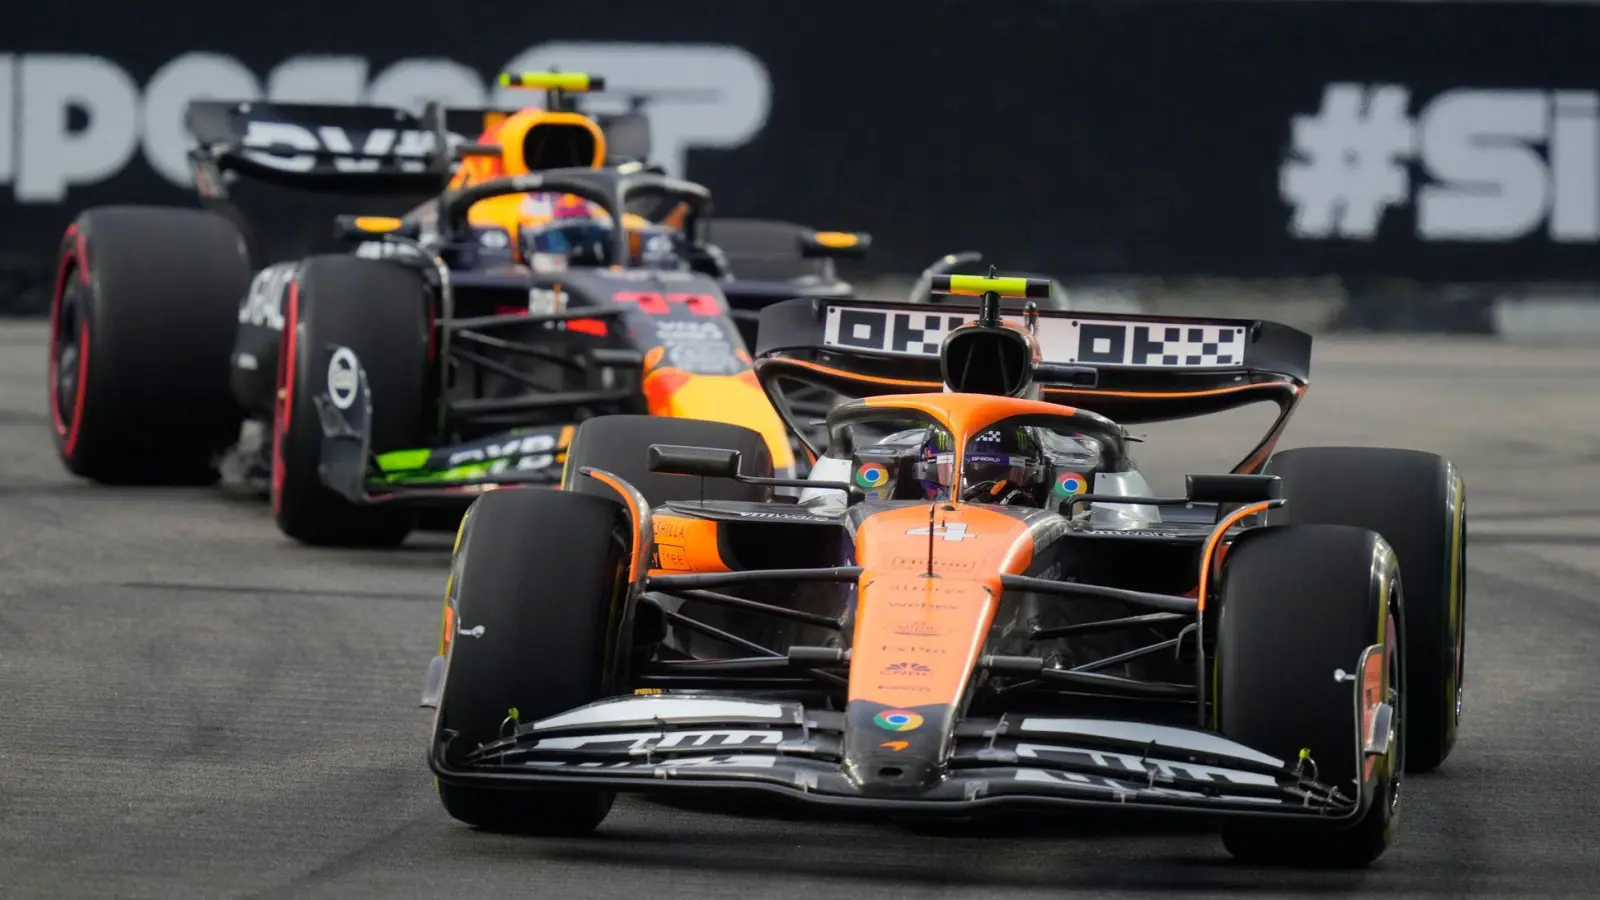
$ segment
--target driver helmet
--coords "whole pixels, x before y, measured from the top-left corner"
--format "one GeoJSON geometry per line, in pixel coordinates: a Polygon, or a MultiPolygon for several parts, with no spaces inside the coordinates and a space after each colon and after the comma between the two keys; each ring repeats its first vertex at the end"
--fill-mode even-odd
{"type": "Polygon", "coordinates": [[[676,270],[686,266],[687,250],[685,235],[670,226],[652,223],[634,215],[623,215],[628,237],[629,259],[613,260],[614,226],[611,217],[599,206],[572,195],[529,195],[530,201],[548,206],[548,220],[539,224],[527,223],[519,230],[524,258],[533,261],[561,260],[567,266],[602,267],[613,265],[662,270],[676,270]]]}
{"type": "MultiPolygon", "coordinates": [[[[1020,426],[986,428],[968,442],[962,462],[962,501],[1041,507],[1049,488],[1047,484],[1048,465],[1044,451],[1030,429],[1020,426]]],[[[950,499],[955,459],[953,440],[947,431],[932,428],[922,450],[920,476],[929,500],[950,499]]]]}

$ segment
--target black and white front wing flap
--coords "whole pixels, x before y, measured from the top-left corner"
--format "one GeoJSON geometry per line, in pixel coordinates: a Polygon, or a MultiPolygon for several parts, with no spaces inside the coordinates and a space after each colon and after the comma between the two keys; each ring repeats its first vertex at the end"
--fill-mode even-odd
{"type": "Polygon", "coordinates": [[[1365,810],[1361,792],[1349,786],[1319,784],[1285,762],[1208,731],[1114,720],[1005,715],[998,719],[960,723],[942,777],[930,786],[911,789],[863,781],[840,763],[846,719],[842,713],[807,709],[796,703],[726,697],[657,695],[613,698],[522,726],[502,740],[466,752],[449,746],[450,733],[437,735],[429,762],[443,782],[545,788],[586,784],[617,790],[741,788],[779,794],[812,803],[862,806],[903,812],[968,813],[981,808],[1030,805],[1147,807],[1206,813],[1312,818],[1332,823],[1351,821],[1365,810]]]}

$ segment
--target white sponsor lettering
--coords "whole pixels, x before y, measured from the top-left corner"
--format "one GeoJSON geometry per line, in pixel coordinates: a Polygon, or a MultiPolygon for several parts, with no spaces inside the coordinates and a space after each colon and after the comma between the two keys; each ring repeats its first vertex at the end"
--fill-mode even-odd
{"type": "Polygon", "coordinates": [[[1197,764],[1139,757],[1130,755],[1077,748],[1021,743],[1016,746],[1017,756],[1024,759],[1068,759],[1110,769],[1121,769],[1160,781],[1169,781],[1179,778],[1271,786],[1277,783],[1273,776],[1197,764]]]}
{"type": "Polygon", "coordinates": [[[1415,235],[1423,241],[1512,242],[1542,231],[1555,242],[1600,242],[1600,94],[1590,91],[1519,89],[1454,89],[1436,95],[1410,115],[1411,91],[1400,85],[1328,84],[1318,113],[1294,118],[1291,152],[1280,173],[1280,194],[1293,211],[1289,232],[1297,238],[1372,241],[1389,209],[1415,204],[1415,235]],[[1412,184],[1413,161],[1426,179],[1419,187],[1412,184]]]}
{"type": "Polygon", "coordinates": [[[289,285],[297,275],[298,265],[293,263],[266,266],[254,276],[240,310],[239,323],[269,328],[275,331],[282,331],[284,324],[282,304],[289,285]]]}
{"type": "MultiPolygon", "coordinates": [[[[510,439],[502,443],[487,443],[480,447],[469,448],[450,454],[448,465],[456,466],[472,462],[507,459],[519,456],[532,459],[547,458],[546,465],[554,460],[550,454],[557,448],[557,438],[551,435],[542,434],[510,439]]],[[[518,468],[537,468],[541,466],[519,464],[518,468]]]]}
{"type": "Polygon", "coordinates": [[[710,321],[669,321],[657,322],[657,339],[664,344],[689,343],[704,341],[726,341],[725,331],[719,323],[710,321]]]}
{"type": "Polygon", "coordinates": [[[411,245],[394,242],[378,240],[380,241],[364,241],[358,244],[355,249],[355,254],[360,257],[370,259],[405,258],[420,258],[420,254],[411,245]]]}
{"type": "MultiPolygon", "coordinates": [[[[966,523],[958,522],[956,523],[942,524],[932,527],[931,533],[947,541],[960,541],[979,537],[978,533],[974,532],[968,533],[966,523]]],[[[924,526],[905,532],[910,536],[930,536],[930,527],[924,526]]]]}
{"type": "Polygon", "coordinates": [[[543,750],[595,749],[613,745],[635,752],[650,749],[721,747],[751,745],[777,745],[784,741],[784,733],[773,730],[726,730],[659,732],[635,732],[564,737],[550,737],[541,739],[536,745],[543,750]]]}
{"type": "MultiPolygon", "coordinates": [[[[434,152],[434,137],[430,132],[412,129],[402,130],[380,128],[369,131],[358,153],[348,134],[338,126],[322,126],[314,130],[291,123],[254,120],[249,122],[241,144],[248,148],[256,148],[245,153],[246,157],[261,165],[287,172],[310,172],[316,167],[317,159],[313,153],[296,151],[325,151],[330,154],[347,154],[330,158],[333,167],[337,172],[356,173],[377,171],[384,161],[370,156],[379,155],[391,157],[391,165],[405,172],[421,172],[426,169],[428,157],[434,152]]],[[[463,135],[451,134],[447,141],[453,146],[467,140],[463,135]]]]}
{"type": "Polygon", "coordinates": [[[667,365],[693,374],[708,375],[727,375],[736,374],[746,367],[732,353],[730,345],[724,343],[720,345],[682,345],[669,347],[667,351],[667,365]]]}
{"type": "Polygon", "coordinates": [[[346,347],[337,348],[330,359],[327,377],[327,383],[330,399],[338,409],[347,410],[353,406],[358,396],[359,380],[359,363],[353,351],[346,347]]]}
{"type": "Polygon", "coordinates": [[[139,120],[138,86],[118,65],[103,58],[71,55],[37,54],[2,57],[13,81],[14,118],[0,125],[10,130],[0,136],[8,146],[15,147],[14,170],[10,173],[16,200],[23,203],[53,203],[64,199],[68,185],[94,183],[108,178],[126,166],[138,144],[139,120]],[[69,111],[77,110],[82,118],[82,128],[69,128],[69,111]]]}
{"type": "Polygon", "coordinates": [[[648,281],[693,281],[697,276],[692,273],[660,270],[622,269],[617,270],[609,269],[598,269],[594,273],[605,279],[641,282],[648,281]]]}
{"type": "Polygon", "coordinates": [[[673,758],[669,761],[653,762],[648,759],[613,762],[588,761],[584,762],[567,762],[556,760],[534,760],[523,763],[529,767],[552,768],[574,768],[588,770],[626,771],[647,770],[656,775],[670,776],[680,769],[721,768],[746,768],[761,769],[777,767],[778,757],[771,755],[760,756],[756,755],[722,754],[715,755],[673,758]]]}
{"type": "Polygon", "coordinates": [[[536,315],[550,314],[564,309],[564,296],[562,290],[539,287],[529,287],[529,312],[536,315]]]}
{"type": "MultiPolygon", "coordinates": [[[[289,58],[271,69],[263,79],[233,56],[194,51],[162,64],[142,90],[117,61],[86,54],[0,54],[0,182],[9,182],[18,203],[56,203],[65,198],[70,187],[102,182],[122,171],[139,148],[153,171],[184,187],[192,180],[185,156],[191,141],[182,124],[189,101],[200,98],[325,103],[363,103],[417,109],[430,99],[456,107],[522,107],[538,101],[530,92],[487,88],[484,72],[449,59],[402,59],[376,72],[365,57],[349,55],[308,55],[289,58]]],[[[763,63],[744,50],[727,45],[557,42],[531,47],[488,73],[559,67],[603,74],[618,93],[661,91],[648,107],[655,159],[674,175],[682,176],[690,147],[731,148],[747,143],[764,127],[770,106],[771,83],[763,63]]],[[[356,151],[354,145],[340,129],[253,131],[251,142],[287,143],[302,150],[356,151]]],[[[370,153],[392,147],[403,155],[417,153],[425,134],[380,130],[367,135],[360,150],[370,153]]],[[[605,105],[626,99],[596,94],[591,105],[596,113],[615,111],[605,105]]],[[[281,165],[304,166],[309,156],[269,157],[281,165]]],[[[341,160],[357,172],[375,160],[341,160]]]]}
{"type": "Polygon", "coordinates": [[[685,321],[663,320],[655,323],[657,343],[666,348],[666,365],[694,374],[711,375],[736,374],[746,366],[734,354],[734,347],[722,325],[714,321],[685,321]]]}
{"type": "Polygon", "coordinates": [[[1085,529],[1069,533],[1077,535],[1136,538],[1169,539],[1191,539],[1200,540],[1208,535],[1204,532],[1183,533],[1175,532],[1152,531],[1136,529],[1085,529]]]}
{"type": "MultiPolygon", "coordinates": [[[[1158,368],[1219,368],[1243,365],[1244,327],[1196,322],[1098,320],[1070,315],[1040,316],[1035,335],[1045,362],[1053,363],[1158,368]]],[[[923,310],[828,306],[824,321],[824,346],[903,356],[937,356],[948,333],[976,318],[976,311],[927,313],[923,310]]],[[[1021,317],[1007,317],[1007,323],[1023,326],[1021,317]]]]}

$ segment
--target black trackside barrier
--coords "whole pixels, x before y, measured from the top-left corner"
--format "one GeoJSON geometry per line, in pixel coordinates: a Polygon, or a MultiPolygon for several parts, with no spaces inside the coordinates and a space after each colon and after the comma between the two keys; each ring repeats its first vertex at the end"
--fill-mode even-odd
{"type": "MultiPolygon", "coordinates": [[[[821,0],[780,16],[761,5],[688,0],[616,13],[600,3],[512,11],[489,0],[461,0],[445,15],[418,0],[394,0],[385,14],[428,23],[423,29],[380,30],[359,6],[281,0],[270,15],[224,31],[176,0],[151,0],[81,16],[45,8],[9,39],[0,77],[0,268],[0,309],[48,286],[59,234],[84,207],[113,204],[195,204],[183,153],[190,136],[180,114],[188,98],[237,90],[302,117],[276,136],[325,168],[358,161],[423,120],[419,92],[435,90],[457,114],[450,130],[470,143],[481,132],[487,108],[544,102],[537,92],[499,92],[498,73],[551,67],[607,72],[613,96],[583,95],[574,102],[618,118],[601,121],[613,146],[654,138],[645,154],[716,192],[719,215],[836,223],[874,236],[866,267],[910,276],[952,249],[1004,252],[1008,264],[1066,279],[1107,275],[1274,277],[1330,275],[1487,283],[1600,280],[1600,166],[1592,140],[1596,83],[1583,38],[1600,26],[1600,9],[1588,4],[1123,0],[1007,4],[980,11],[958,0],[873,5],[821,0]],[[960,67],[928,67],[926,47],[1005,46],[1004,89],[960,67]],[[370,102],[408,117],[314,118],[309,106],[370,102]]],[[[370,195],[373,180],[324,185],[369,193],[369,202],[293,190],[255,203],[263,262],[305,255],[338,211],[398,212],[410,204],[370,195]]],[[[213,135],[243,142],[250,121],[217,119],[213,135]]]]}

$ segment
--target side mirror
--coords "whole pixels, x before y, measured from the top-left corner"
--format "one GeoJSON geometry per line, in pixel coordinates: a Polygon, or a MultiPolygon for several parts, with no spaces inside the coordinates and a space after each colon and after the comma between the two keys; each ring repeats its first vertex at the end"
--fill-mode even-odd
{"type": "Polygon", "coordinates": [[[1056,385],[1093,388],[1098,384],[1098,370],[1092,367],[1049,363],[1042,363],[1034,366],[1034,382],[1046,385],[1056,385]]]}
{"type": "Polygon", "coordinates": [[[803,258],[863,258],[870,247],[872,237],[864,233],[818,231],[801,235],[799,239],[799,248],[803,258]]]}
{"type": "Polygon", "coordinates": [[[740,471],[741,455],[738,451],[715,448],[656,444],[648,448],[648,468],[650,472],[666,474],[695,476],[715,478],[738,478],[740,471]]]}
{"type": "Polygon", "coordinates": [[[393,235],[414,240],[420,235],[420,227],[417,223],[391,217],[342,215],[335,218],[335,237],[341,240],[353,242],[376,240],[386,235],[393,235]]]}
{"type": "Polygon", "coordinates": [[[1277,476],[1263,475],[1213,474],[1191,475],[1186,476],[1186,498],[1193,502],[1216,503],[1253,503],[1281,499],[1281,479],[1277,476]]]}
{"type": "Polygon", "coordinates": [[[489,144],[470,142],[456,145],[453,151],[455,159],[459,161],[477,158],[483,158],[498,159],[502,156],[503,148],[496,144],[489,144]]]}

